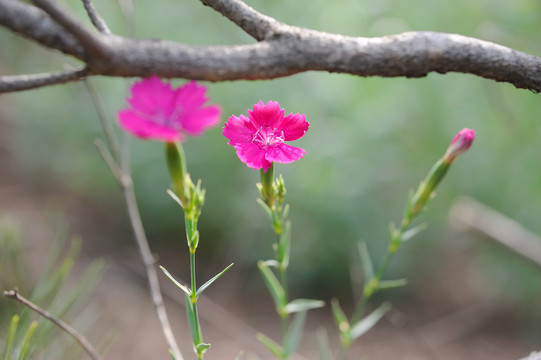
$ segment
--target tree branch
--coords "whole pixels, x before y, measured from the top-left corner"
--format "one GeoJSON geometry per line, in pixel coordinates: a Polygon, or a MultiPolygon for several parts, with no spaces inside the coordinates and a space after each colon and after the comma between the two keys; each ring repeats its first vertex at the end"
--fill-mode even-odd
{"type": "Polygon", "coordinates": [[[15,0],[0,0],[0,24],[16,33],[39,43],[48,48],[55,49],[84,61],[89,58],[85,49],[79,45],[77,39],[52,20],[45,12],[29,4],[15,0]]]}
{"type": "MultiPolygon", "coordinates": [[[[199,80],[215,81],[269,79],[287,76],[310,70],[353,74],[361,76],[404,77],[423,77],[432,72],[442,73],[453,72],[467,73],[494,80],[508,83],[537,92],[541,91],[541,58],[486,41],[454,34],[431,32],[412,32],[375,38],[349,37],[285,25],[252,9],[239,0],[200,0],[206,5],[213,7],[260,41],[254,44],[231,46],[196,46],[161,40],[136,40],[113,35],[102,35],[92,32],[89,41],[108,55],[96,54],[89,44],[82,45],[88,31],[79,32],[82,25],[71,24],[64,18],[66,14],[52,9],[50,0],[33,0],[44,6],[52,16],[73,33],[73,35],[61,27],[52,25],[50,19],[46,20],[47,25],[40,34],[32,26],[29,18],[36,18],[36,9],[13,0],[0,0],[0,24],[37,41],[50,48],[58,49],[85,61],[92,75],[131,77],[143,77],[153,74],[163,77],[175,77],[199,80]],[[14,13],[28,26],[21,28],[17,22],[9,19],[2,11],[14,13]],[[73,44],[74,35],[80,41],[73,44]]],[[[0,76],[0,89],[6,79],[0,76]]]]}
{"type": "Polygon", "coordinates": [[[101,32],[105,34],[110,34],[111,32],[105,22],[100,16],[95,9],[93,3],[89,0],[82,0],[86,11],[91,21],[96,28],[97,29],[101,32]]]}
{"type": "Polygon", "coordinates": [[[258,12],[246,4],[239,0],[200,0],[205,5],[211,7],[226,17],[241,28],[247,33],[255,39],[259,41],[271,38],[274,32],[278,30],[283,24],[270,17],[264,15],[258,12]]]}
{"type": "Polygon", "coordinates": [[[89,74],[88,68],[84,67],[79,69],[46,73],[9,76],[0,77],[0,93],[5,92],[11,92],[27,90],[41,87],[49,85],[58,84],[79,80],[85,77],[89,74]]]}
{"type": "Polygon", "coordinates": [[[59,327],[73,338],[89,355],[93,360],[100,360],[101,358],[97,352],[85,337],[79,333],[69,325],[63,321],[57,318],[52,314],[33,303],[29,300],[19,294],[17,289],[13,290],[5,291],[4,290],[3,295],[11,299],[16,300],[37,313],[41,316],[52,322],[59,327]]]}
{"type": "Polygon", "coordinates": [[[88,52],[96,57],[102,57],[106,54],[106,49],[99,35],[94,33],[88,29],[76,18],[69,12],[61,6],[54,0],[31,0],[34,4],[44,10],[47,14],[76,38],[78,39],[80,43],[88,52]]]}

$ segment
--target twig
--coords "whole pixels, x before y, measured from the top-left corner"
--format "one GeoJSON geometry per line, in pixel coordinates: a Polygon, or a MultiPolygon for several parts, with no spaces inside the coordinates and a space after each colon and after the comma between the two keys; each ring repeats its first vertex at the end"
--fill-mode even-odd
{"type": "Polygon", "coordinates": [[[82,0],[85,8],[90,19],[94,26],[101,32],[105,34],[110,34],[111,32],[105,22],[100,16],[97,12],[91,0],[82,0]]]}
{"type": "Polygon", "coordinates": [[[67,32],[48,15],[42,10],[30,4],[17,0],[0,0],[0,25],[10,29],[16,33],[26,37],[43,45],[52,49],[56,49],[82,60],[90,59],[88,52],[81,46],[76,38],[71,34],[67,32]]]}
{"type": "Polygon", "coordinates": [[[99,95],[96,91],[92,92],[93,88],[88,82],[87,84],[93,101],[98,110],[98,116],[102,125],[110,148],[115,149],[112,156],[101,141],[96,141],[95,143],[100,153],[116,180],[123,193],[127,209],[130,222],[141,258],[144,265],[149,287],[151,298],[155,308],[161,327],[163,333],[167,343],[176,360],[183,360],[183,357],[176,341],[170,325],[160,288],[154,259],[149,246],[143,226],[136,200],[132,179],[129,173],[128,164],[120,161],[120,153],[114,132],[109,119],[106,115],[99,95]]]}
{"type": "Polygon", "coordinates": [[[93,84],[89,79],[85,79],[84,83],[92,99],[92,101],[95,106],[97,113],[99,119],[105,134],[107,141],[112,153],[112,157],[116,162],[120,163],[120,154],[119,145],[111,122],[108,118],[105,111],[105,107],[102,100],[93,84]]]}
{"type": "Polygon", "coordinates": [[[212,8],[226,17],[241,28],[252,37],[259,41],[271,38],[280,26],[285,26],[272,18],[258,12],[243,2],[238,0],[200,0],[203,4],[212,8]]]}
{"type": "Polygon", "coordinates": [[[80,41],[80,44],[91,54],[99,58],[103,57],[106,50],[103,42],[98,35],[85,28],[81,22],[68,11],[61,6],[54,0],[31,0],[34,4],[42,9],[49,15],[59,24],[80,41]]]}
{"type": "Polygon", "coordinates": [[[154,259],[150,250],[138,209],[132,182],[122,182],[122,190],[125,200],[131,225],[133,230],[140,254],[144,264],[150,289],[151,296],[165,337],[169,347],[177,360],[184,360],[174,337],[168,318],[161,293],[156,269],[154,259]]]}
{"type": "Polygon", "coordinates": [[[451,221],[455,226],[480,233],[492,239],[511,250],[515,253],[541,267],[541,237],[524,228],[522,225],[506,216],[480,203],[473,199],[461,196],[451,209],[450,217],[451,221]]]}
{"type": "Polygon", "coordinates": [[[85,337],[79,333],[69,325],[62,320],[58,319],[47,311],[41,308],[24,297],[18,293],[17,289],[13,290],[5,291],[4,290],[3,295],[11,299],[18,301],[29,308],[37,313],[41,316],[47,319],[52,322],[59,327],[73,338],[89,355],[93,360],[100,360],[101,358],[97,352],[85,337]]]}
{"type": "Polygon", "coordinates": [[[5,92],[11,92],[27,90],[55,84],[60,84],[69,82],[79,80],[89,75],[89,70],[85,67],[72,70],[70,70],[37,74],[33,74],[10,76],[4,76],[0,77],[0,93],[5,92]]]}
{"type": "Polygon", "coordinates": [[[287,76],[306,71],[323,71],[354,74],[359,76],[406,77],[423,77],[432,72],[443,73],[454,72],[467,73],[497,81],[507,82],[519,88],[524,88],[537,92],[541,92],[541,58],[486,41],[459,35],[433,32],[411,32],[375,38],[351,37],[321,32],[282,24],[271,18],[258,13],[238,0],[200,0],[217,9],[256,38],[264,40],[254,44],[227,46],[199,46],[159,40],[138,40],[114,35],[104,36],[88,31],[70,14],[61,9],[49,0],[36,0],[52,17],[66,28],[51,25],[51,21],[33,23],[29,20],[42,20],[36,13],[33,7],[14,0],[1,0],[0,5],[0,24],[54,49],[58,49],[85,61],[94,75],[101,75],[121,77],[142,77],[154,74],[159,76],[214,81],[269,79],[287,76]],[[72,42],[72,34],[80,41],[72,42]]]}
{"type": "Polygon", "coordinates": [[[122,184],[125,179],[123,179],[123,173],[101,139],[95,139],[94,143],[100,155],[108,167],[113,176],[117,182],[120,187],[124,186],[122,184]]]}

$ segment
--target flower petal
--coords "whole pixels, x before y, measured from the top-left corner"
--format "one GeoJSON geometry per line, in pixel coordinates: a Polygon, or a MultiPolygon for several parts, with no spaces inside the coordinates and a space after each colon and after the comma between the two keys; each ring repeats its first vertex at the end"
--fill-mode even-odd
{"type": "Polygon", "coordinates": [[[284,132],[284,137],[285,141],[291,141],[296,140],[304,136],[307,131],[309,127],[309,123],[305,119],[305,115],[300,113],[294,114],[291,113],[285,117],[278,128],[284,132]]]}
{"type": "Polygon", "coordinates": [[[198,85],[195,81],[191,81],[186,84],[176,89],[177,92],[176,97],[176,102],[175,106],[179,106],[186,110],[191,110],[199,107],[206,103],[208,99],[205,94],[206,94],[206,87],[202,85],[198,85]]]}
{"type": "Polygon", "coordinates": [[[131,109],[127,109],[119,112],[118,114],[120,126],[128,132],[141,139],[153,139],[165,141],[165,142],[182,141],[182,137],[181,133],[173,128],[162,126],[145,118],[138,113],[131,109]]]}
{"type": "Polygon", "coordinates": [[[163,114],[170,114],[172,111],[173,99],[176,97],[175,92],[171,87],[169,83],[162,82],[161,79],[156,76],[151,76],[151,77],[143,79],[135,83],[131,88],[132,97],[127,100],[133,109],[146,114],[155,114],[159,112],[163,114]]]}
{"type": "Polygon", "coordinates": [[[286,163],[290,163],[294,161],[298,160],[303,157],[306,152],[304,149],[295,147],[283,143],[277,146],[268,148],[265,154],[265,159],[270,162],[286,163]]]}
{"type": "Polygon", "coordinates": [[[253,125],[245,115],[240,115],[240,117],[230,116],[223,129],[223,135],[230,140],[228,144],[233,145],[240,143],[250,143],[252,139],[252,135],[256,132],[256,130],[253,125]]]}
{"type": "Polygon", "coordinates": [[[271,166],[271,162],[265,159],[265,150],[259,148],[256,144],[250,143],[240,143],[234,146],[238,155],[239,159],[243,162],[249,167],[256,169],[260,169],[262,168],[266,171],[271,166]]]}
{"type": "Polygon", "coordinates": [[[263,126],[274,128],[281,122],[284,117],[285,111],[281,109],[279,103],[274,101],[269,101],[266,105],[261,101],[259,101],[258,104],[255,104],[253,110],[248,111],[249,118],[253,125],[258,129],[263,126]]]}
{"type": "Polygon", "coordinates": [[[191,111],[184,113],[184,116],[180,115],[180,124],[182,129],[188,134],[192,136],[200,135],[208,128],[216,125],[219,121],[221,112],[221,108],[216,105],[202,108],[194,109],[191,111]]]}

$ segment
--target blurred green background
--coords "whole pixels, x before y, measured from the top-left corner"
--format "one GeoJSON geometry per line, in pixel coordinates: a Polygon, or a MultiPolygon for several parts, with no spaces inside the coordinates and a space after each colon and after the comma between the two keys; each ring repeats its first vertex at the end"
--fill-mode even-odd
{"type": "MultiPolygon", "coordinates": [[[[350,300],[350,265],[357,262],[356,241],[364,239],[377,260],[386,248],[389,221],[399,222],[407,192],[418,184],[460,128],[474,128],[478,137],[470,151],[456,161],[423,218],[430,228],[401,249],[392,264],[388,277],[408,277],[413,286],[390,292],[395,298],[409,299],[413,290],[422,287],[426,275],[436,271],[447,254],[469,254],[467,269],[461,269],[462,285],[514,307],[528,319],[525,326],[538,335],[541,331],[534,323],[541,318],[539,270],[489,242],[449,229],[448,212],[456,196],[468,195],[515,219],[537,234],[541,234],[541,108],[538,95],[512,86],[462,74],[430,75],[423,79],[363,78],[347,75],[310,72],[276,80],[206,83],[212,102],[223,106],[223,122],[232,114],[245,114],[257,101],[277,100],[287,113],[305,113],[311,129],[296,145],[307,150],[306,158],[293,164],[276,166],[276,172],[285,175],[293,225],[293,249],[291,269],[293,296],[330,298],[334,294],[350,300]]],[[[7,144],[31,194],[46,193],[50,187],[63,189],[103,211],[103,218],[117,217],[116,224],[126,231],[123,238],[109,239],[108,246],[132,246],[121,198],[113,180],[94,147],[94,138],[103,138],[94,107],[83,84],[78,83],[0,96],[0,111],[10,135],[7,144]]],[[[540,56],[541,2],[537,0],[413,0],[407,1],[393,0],[249,0],[245,2],[261,12],[289,24],[353,36],[381,36],[407,31],[427,30],[457,33],[494,42],[540,56]]],[[[201,221],[202,251],[207,262],[200,265],[203,271],[235,261],[238,275],[249,284],[261,281],[254,268],[256,260],[272,256],[270,245],[274,238],[256,201],[258,173],[240,162],[217,126],[200,138],[190,138],[184,145],[192,178],[201,178],[208,194],[201,221]]],[[[225,18],[195,0],[135,1],[135,37],[159,38],[195,44],[244,44],[254,41],[225,18]]],[[[178,254],[177,271],[184,269],[185,248],[179,211],[164,191],[169,185],[161,143],[130,140],[133,175],[144,222],[154,250],[178,254]]],[[[76,62],[0,29],[0,74],[18,74],[54,70],[76,62]]],[[[100,91],[111,118],[123,107],[130,79],[95,78],[91,80],[100,91]]],[[[124,34],[127,26],[117,1],[95,0],[95,5],[115,33],[124,34]]],[[[68,0],[74,12],[88,23],[79,0],[68,0]]]]}

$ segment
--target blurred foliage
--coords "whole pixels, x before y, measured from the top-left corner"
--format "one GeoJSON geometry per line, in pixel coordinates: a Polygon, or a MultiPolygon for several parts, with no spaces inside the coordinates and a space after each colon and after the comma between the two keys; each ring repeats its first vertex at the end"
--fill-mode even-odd
{"type": "MultiPolygon", "coordinates": [[[[447,230],[446,216],[453,199],[460,194],[471,196],[521,222],[534,232],[541,233],[541,162],[541,108],[538,95],[503,84],[463,74],[433,74],[421,79],[386,79],[311,72],[269,81],[243,81],[208,84],[211,101],[223,106],[224,116],[244,114],[258,101],[276,100],[289,112],[305,113],[311,125],[308,135],[295,144],[308,150],[305,158],[295,164],[277,166],[276,172],[285,176],[293,226],[291,285],[305,296],[342,292],[349,287],[348,262],[356,255],[355,242],[364,238],[376,260],[384,250],[388,236],[388,222],[400,219],[407,192],[417,184],[444,151],[456,132],[464,127],[474,128],[478,136],[471,150],[455,163],[423,219],[431,227],[398,253],[389,275],[398,268],[408,276],[438,265],[438,250],[444,241],[461,241],[447,230]]],[[[441,1],[419,0],[309,0],[246,0],[253,8],[289,24],[355,36],[381,36],[405,31],[428,30],[458,33],[500,43],[535,55],[541,55],[540,33],[541,3],[537,0],[445,0],[441,1]]],[[[82,83],[4,95],[0,100],[0,109],[12,128],[11,148],[28,179],[28,185],[41,188],[48,184],[63,187],[93,201],[120,201],[115,183],[93,147],[93,139],[102,136],[92,103],[82,83]]],[[[202,137],[190,139],[184,145],[192,178],[202,178],[208,196],[200,223],[201,249],[223,265],[232,261],[250,277],[257,260],[271,255],[272,234],[256,204],[258,173],[242,165],[217,126],[202,137]]],[[[135,37],[160,38],[196,44],[226,44],[249,43],[253,40],[226,19],[196,0],[139,1],[135,1],[135,37]]],[[[153,247],[165,246],[184,252],[180,213],[165,191],[169,183],[161,143],[130,140],[134,179],[144,221],[153,247]]],[[[74,61],[43,49],[0,28],[0,42],[7,51],[0,52],[0,73],[11,74],[52,70],[74,61]]],[[[509,263],[507,255],[486,244],[475,244],[480,257],[486,260],[486,253],[496,254],[487,261],[485,282],[492,282],[490,274],[497,270],[521,278],[497,293],[537,294],[541,291],[536,270],[520,268],[509,263]]],[[[128,83],[125,79],[100,78],[93,80],[105,100],[112,118],[124,104],[128,83]]],[[[95,0],[96,6],[115,33],[125,34],[127,25],[117,1],[95,0]]],[[[89,23],[78,0],[67,0],[79,17],[89,23]]]]}
{"type": "MultiPolygon", "coordinates": [[[[72,275],[74,264],[77,260],[81,247],[81,238],[72,238],[68,245],[67,227],[63,224],[59,224],[55,239],[40,268],[38,279],[32,277],[35,272],[34,259],[28,256],[28,250],[23,247],[21,236],[12,221],[4,219],[0,224],[0,290],[5,291],[18,288],[19,293],[58,318],[68,322],[84,319],[83,326],[87,328],[94,325],[92,320],[81,309],[103,273],[105,266],[104,261],[100,259],[92,261],[78,276],[72,275]]],[[[62,332],[58,327],[48,320],[41,317],[18,302],[1,296],[0,301],[0,347],[5,360],[30,358],[35,359],[79,359],[83,351],[75,341],[62,332]]],[[[107,338],[98,340],[103,343],[107,338]]]]}

